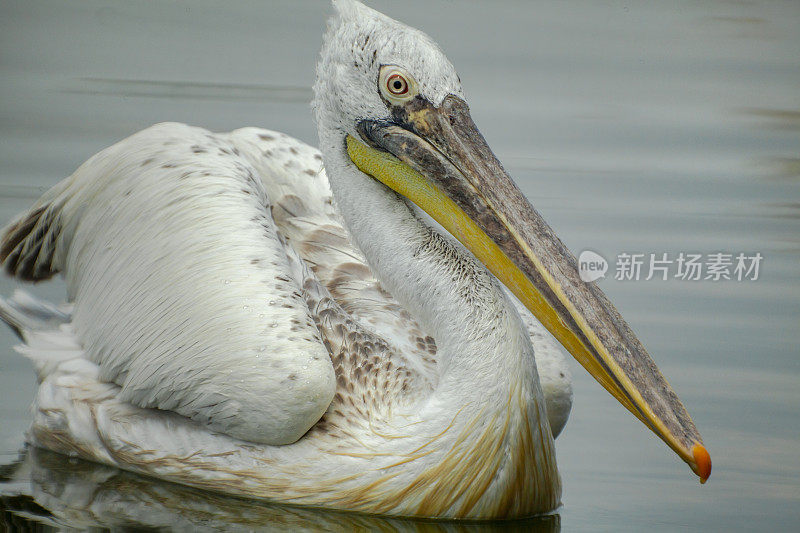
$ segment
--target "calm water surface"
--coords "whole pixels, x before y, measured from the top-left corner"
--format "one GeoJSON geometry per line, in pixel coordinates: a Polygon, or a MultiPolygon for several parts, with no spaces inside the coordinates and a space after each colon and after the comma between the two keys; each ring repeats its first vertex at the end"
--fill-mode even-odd
{"type": "MultiPolygon", "coordinates": [[[[382,0],[371,5],[430,33],[443,47],[460,72],[476,122],[518,183],[573,251],[594,250],[613,263],[606,279],[598,281],[639,335],[689,409],[714,459],[714,474],[702,487],[679,459],[575,365],[575,409],[556,447],[565,489],[559,515],[513,527],[544,530],[797,530],[800,518],[800,16],[799,2],[594,2],[540,3],[520,1],[464,2],[382,0]],[[614,281],[614,262],[620,253],[760,253],[764,256],[758,281],[614,281]]],[[[7,220],[95,152],[151,123],[173,119],[221,131],[252,124],[277,129],[315,144],[315,131],[307,102],[328,6],[326,2],[54,2],[5,0],[0,3],[0,220],[7,220]]],[[[127,525],[220,528],[460,529],[452,524],[386,520],[274,506],[209,495],[39,451],[0,471],[4,523],[24,524],[29,518],[76,527],[127,525]]],[[[0,459],[11,464],[19,457],[36,383],[31,365],[12,351],[16,339],[6,328],[0,329],[0,459]]],[[[62,284],[37,286],[36,292],[57,300],[63,298],[62,284]]],[[[0,292],[7,295],[16,285],[2,278],[0,292]]]]}

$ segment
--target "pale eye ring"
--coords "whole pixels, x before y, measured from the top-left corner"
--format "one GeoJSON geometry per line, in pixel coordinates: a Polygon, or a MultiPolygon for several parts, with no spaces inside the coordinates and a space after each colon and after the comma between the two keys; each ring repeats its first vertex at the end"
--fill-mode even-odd
{"type": "Polygon", "coordinates": [[[388,92],[395,96],[405,96],[409,91],[409,83],[402,74],[394,73],[387,77],[386,82],[386,88],[388,92]]]}
{"type": "Polygon", "coordinates": [[[404,102],[415,96],[418,91],[416,82],[412,76],[400,67],[392,65],[383,65],[380,70],[378,87],[382,96],[389,104],[399,104],[404,102]]]}

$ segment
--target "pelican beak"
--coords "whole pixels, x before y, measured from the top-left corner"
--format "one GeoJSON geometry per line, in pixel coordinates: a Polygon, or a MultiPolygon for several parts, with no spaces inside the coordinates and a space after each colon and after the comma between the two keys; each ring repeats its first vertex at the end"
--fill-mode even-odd
{"type": "Polygon", "coordinates": [[[347,148],[350,158],[360,169],[418,205],[470,250],[532,313],[601,385],[675,451],[704,482],[711,475],[710,457],[688,413],[643,346],[612,304],[595,284],[582,282],[575,258],[524,196],[505,171],[472,121],[467,104],[460,98],[450,94],[438,108],[419,96],[403,105],[392,105],[393,120],[389,121],[364,120],[357,124],[360,140],[348,135],[347,148]]]}

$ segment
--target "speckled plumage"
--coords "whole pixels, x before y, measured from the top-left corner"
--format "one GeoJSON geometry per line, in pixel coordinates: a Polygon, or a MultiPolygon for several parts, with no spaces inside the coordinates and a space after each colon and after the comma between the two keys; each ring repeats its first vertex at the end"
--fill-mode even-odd
{"type": "MultiPolygon", "coordinates": [[[[344,157],[342,140],[353,110],[337,98],[324,73],[355,56],[403,59],[404,42],[426,51],[429,61],[408,68],[428,69],[430,98],[461,90],[452,67],[428,38],[354,2],[341,0],[320,61],[315,105],[323,153],[280,133],[250,127],[221,135],[179,124],[157,124],[95,155],[7,228],[0,252],[7,271],[25,279],[43,279],[61,271],[67,280],[70,308],[53,309],[22,294],[0,305],[0,315],[20,331],[26,343],[21,349],[37,363],[41,380],[30,437],[33,444],[189,485],[279,501],[390,514],[472,518],[523,516],[556,508],[561,494],[550,431],[563,428],[571,402],[570,376],[554,340],[463,247],[428,224],[406,201],[360,172],[344,157]],[[357,43],[340,58],[331,47],[357,43]]],[[[358,72],[336,90],[358,104],[356,112],[379,112],[363,94],[375,89],[358,82],[376,68],[356,65],[358,72]]]]}

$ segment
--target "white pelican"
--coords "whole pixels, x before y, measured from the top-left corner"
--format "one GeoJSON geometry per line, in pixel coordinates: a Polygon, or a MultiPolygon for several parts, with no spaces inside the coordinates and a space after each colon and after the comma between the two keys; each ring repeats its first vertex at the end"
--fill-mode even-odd
{"type": "Polygon", "coordinates": [[[2,304],[2,316],[26,341],[21,349],[36,363],[41,381],[28,440],[34,445],[201,488],[281,502],[395,515],[482,519],[526,516],[551,511],[561,503],[553,440],[568,417],[571,401],[570,381],[560,353],[545,327],[610,393],[662,439],[705,481],[711,461],[688,414],[629,327],[596,285],[580,282],[573,256],[521,194],[473,124],[454,68],[430,38],[352,0],[337,0],[317,68],[314,103],[321,153],[283,134],[249,127],[222,135],[179,124],[156,124],[95,155],[5,229],[0,254],[8,273],[34,282],[61,272],[66,279],[69,305],[58,308],[21,294],[2,304]]]}

